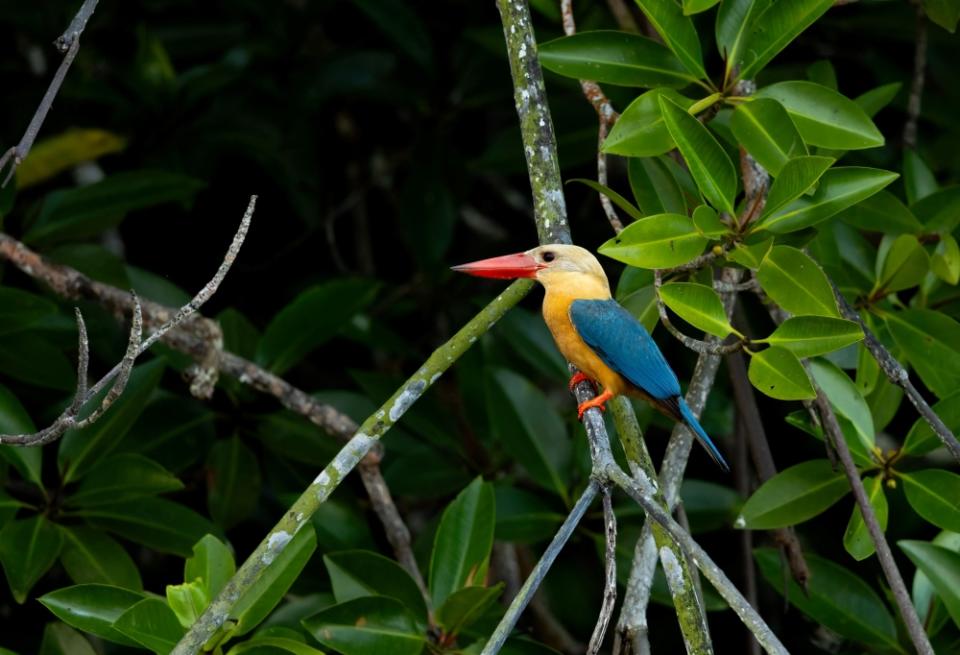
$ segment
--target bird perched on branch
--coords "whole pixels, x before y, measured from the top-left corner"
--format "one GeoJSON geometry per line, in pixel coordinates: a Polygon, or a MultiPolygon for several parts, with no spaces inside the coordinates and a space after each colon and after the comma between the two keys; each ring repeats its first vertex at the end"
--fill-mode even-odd
{"type": "Polygon", "coordinates": [[[543,285],[545,293],[542,309],[544,319],[561,353],[579,370],[569,381],[570,389],[585,379],[603,386],[602,393],[578,406],[578,416],[581,420],[585,410],[595,407],[605,410],[605,402],[617,395],[625,394],[643,398],[664,414],[684,424],[690,429],[717,464],[727,471],[730,469],[719,451],[701,426],[682,396],[678,380],[650,335],[638,320],[612,298],[607,278],[597,259],[587,250],[573,245],[553,244],[537,247],[525,252],[486,259],[453,267],[457,271],[480,277],[504,279],[527,278],[535,279],[543,285]]]}

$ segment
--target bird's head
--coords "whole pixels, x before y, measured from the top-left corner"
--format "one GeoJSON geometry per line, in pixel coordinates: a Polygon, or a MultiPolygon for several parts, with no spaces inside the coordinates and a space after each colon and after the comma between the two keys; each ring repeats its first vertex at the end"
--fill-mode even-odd
{"type": "Polygon", "coordinates": [[[607,287],[606,275],[594,255],[587,250],[578,246],[562,244],[549,244],[537,247],[524,252],[481,260],[453,267],[452,270],[476,276],[503,279],[529,278],[539,280],[546,288],[555,282],[579,280],[595,282],[607,287]]]}

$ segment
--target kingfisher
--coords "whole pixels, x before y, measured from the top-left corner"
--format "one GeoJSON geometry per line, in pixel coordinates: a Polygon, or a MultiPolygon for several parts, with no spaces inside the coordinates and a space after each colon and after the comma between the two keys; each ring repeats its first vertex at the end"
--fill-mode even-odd
{"type": "Polygon", "coordinates": [[[700,424],[682,395],[678,379],[649,333],[637,319],[612,298],[607,277],[598,260],[586,249],[574,245],[548,244],[519,253],[490,258],[452,267],[456,271],[480,277],[503,279],[531,278],[539,282],[546,290],[542,306],[543,317],[562,355],[579,370],[569,381],[570,389],[586,379],[603,392],[578,405],[578,417],[581,421],[585,411],[595,406],[605,412],[605,403],[617,395],[641,397],[665,415],[687,426],[717,464],[727,472],[729,467],[720,452],[700,424]]]}

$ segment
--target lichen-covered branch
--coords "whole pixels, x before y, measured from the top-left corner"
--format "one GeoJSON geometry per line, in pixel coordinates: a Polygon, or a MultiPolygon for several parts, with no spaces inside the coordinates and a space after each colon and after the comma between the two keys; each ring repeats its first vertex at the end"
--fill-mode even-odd
{"type": "Polygon", "coordinates": [[[601,647],[614,610],[617,594],[616,563],[616,550],[617,522],[612,503],[612,490],[606,486],[603,490],[603,510],[605,529],[605,569],[604,592],[598,619],[588,645],[587,655],[597,655],[601,647]]]}

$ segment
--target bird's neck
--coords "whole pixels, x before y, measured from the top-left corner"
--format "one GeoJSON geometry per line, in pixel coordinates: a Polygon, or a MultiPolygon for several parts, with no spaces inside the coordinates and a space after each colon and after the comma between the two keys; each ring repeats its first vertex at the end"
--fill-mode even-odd
{"type": "Polygon", "coordinates": [[[578,299],[601,300],[610,299],[611,295],[608,283],[606,279],[580,273],[558,271],[551,274],[549,279],[543,280],[547,299],[552,300],[566,299],[573,300],[578,299]]]}

